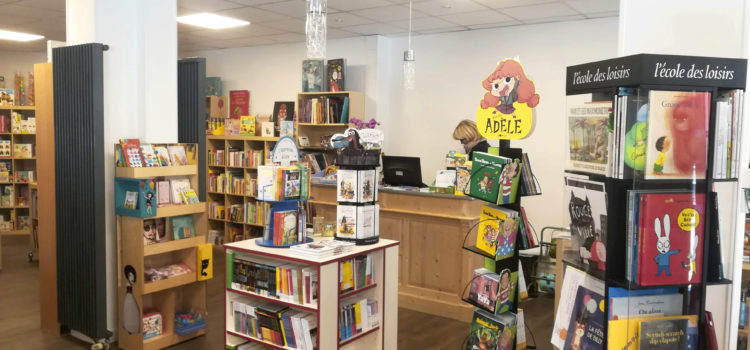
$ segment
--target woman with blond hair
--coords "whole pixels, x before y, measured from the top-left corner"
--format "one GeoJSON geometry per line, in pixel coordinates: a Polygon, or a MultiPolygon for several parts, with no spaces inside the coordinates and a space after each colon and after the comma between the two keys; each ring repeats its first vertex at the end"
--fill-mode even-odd
{"type": "Polygon", "coordinates": [[[476,123],[468,118],[460,122],[455,129],[452,136],[455,140],[459,140],[463,146],[465,151],[471,160],[473,152],[487,152],[490,146],[486,139],[485,139],[479,134],[476,123]]]}

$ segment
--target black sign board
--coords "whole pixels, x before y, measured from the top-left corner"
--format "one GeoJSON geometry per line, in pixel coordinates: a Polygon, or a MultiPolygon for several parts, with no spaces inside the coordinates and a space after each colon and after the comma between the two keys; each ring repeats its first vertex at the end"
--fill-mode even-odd
{"type": "Polygon", "coordinates": [[[733,88],[744,89],[746,84],[747,60],[742,59],[669,55],[640,54],[567,67],[566,90],[568,94],[594,89],[641,85],[672,85],[706,87],[733,88]]]}

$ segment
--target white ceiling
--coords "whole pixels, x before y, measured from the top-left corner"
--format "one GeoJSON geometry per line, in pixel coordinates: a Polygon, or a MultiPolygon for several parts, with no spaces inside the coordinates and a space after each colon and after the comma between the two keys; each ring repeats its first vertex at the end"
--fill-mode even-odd
{"type": "MultiPolygon", "coordinates": [[[[416,35],[528,24],[618,16],[619,0],[414,0],[412,32],[416,35]]],[[[179,51],[192,51],[304,41],[305,27],[305,0],[178,0],[178,16],[202,12],[210,12],[250,21],[252,25],[233,29],[213,30],[178,24],[179,51]]],[[[328,0],[328,39],[370,35],[402,36],[408,32],[408,0],[328,0]]],[[[48,39],[65,41],[65,0],[0,0],[0,29],[4,29],[44,35],[48,39]]],[[[45,46],[44,40],[28,43],[18,43],[0,40],[0,50],[25,51],[43,51],[45,46]]]]}

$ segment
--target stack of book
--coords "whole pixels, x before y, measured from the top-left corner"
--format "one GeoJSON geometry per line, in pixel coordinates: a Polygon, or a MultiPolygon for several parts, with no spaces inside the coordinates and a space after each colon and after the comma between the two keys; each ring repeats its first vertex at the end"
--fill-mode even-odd
{"type": "Polygon", "coordinates": [[[361,299],[356,301],[342,301],[342,305],[340,309],[339,320],[339,340],[342,341],[366,332],[379,326],[379,314],[377,301],[365,299],[361,299]]]}
{"type": "Polygon", "coordinates": [[[276,298],[283,301],[305,304],[317,304],[317,288],[318,274],[317,269],[313,268],[290,264],[282,264],[268,260],[263,260],[256,258],[251,259],[242,257],[235,254],[232,258],[232,279],[231,288],[250,292],[264,296],[276,298]]]}
{"type": "Polygon", "coordinates": [[[212,165],[219,166],[225,166],[224,150],[208,150],[207,164],[210,166],[212,165]]]}
{"type": "Polygon", "coordinates": [[[474,152],[471,164],[470,176],[467,193],[471,196],[489,202],[499,204],[497,205],[515,203],[518,193],[518,186],[523,165],[520,159],[513,159],[482,152],[474,152]]]}
{"type": "Polygon", "coordinates": [[[302,108],[299,110],[298,122],[305,123],[321,124],[340,123],[348,124],[349,116],[349,98],[342,96],[321,96],[323,97],[314,98],[301,101],[302,108]]]}
{"type": "Polygon", "coordinates": [[[312,313],[290,309],[270,302],[262,303],[244,299],[231,301],[234,324],[234,331],[279,346],[296,349],[313,350],[317,344],[317,317],[312,313]]]}
{"type": "Polygon", "coordinates": [[[264,201],[277,201],[297,199],[307,199],[310,191],[310,169],[306,166],[301,164],[286,167],[271,165],[258,166],[257,193],[257,198],[264,201]]]}
{"type": "Polygon", "coordinates": [[[731,90],[720,95],[716,102],[716,134],[714,140],[714,150],[713,177],[718,179],[731,178],[737,178],[739,171],[741,143],[739,141],[741,136],[737,133],[742,130],[744,98],[744,90],[731,90]]]}
{"type": "Polygon", "coordinates": [[[516,211],[493,205],[483,205],[481,209],[480,218],[477,235],[476,245],[477,249],[500,260],[513,257],[515,250],[518,230],[521,220],[516,211]]]}
{"type": "Polygon", "coordinates": [[[368,286],[374,283],[373,258],[372,254],[360,255],[348,260],[343,261],[339,263],[339,268],[340,292],[344,293],[360,289],[368,286]]]}
{"type": "Polygon", "coordinates": [[[208,170],[208,192],[214,192],[223,193],[227,183],[226,179],[226,175],[223,173],[216,173],[209,169],[208,170]]]}
{"type": "Polygon", "coordinates": [[[263,150],[246,150],[244,154],[244,162],[242,163],[244,167],[252,168],[256,168],[263,164],[264,153],[263,150]]]}
{"type": "MultiPolygon", "coordinates": [[[[175,166],[182,166],[190,164],[195,164],[196,160],[195,153],[195,144],[173,144],[171,145],[141,144],[139,139],[121,139],[116,148],[117,167],[152,167],[175,166]]],[[[217,162],[223,162],[223,155],[220,159],[218,154],[213,154],[209,151],[209,158],[217,162]]]]}
{"type": "Polygon", "coordinates": [[[234,148],[229,148],[228,159],[228,166],[233,167],[243,167],[245,162],[245,154],[242,150],[234,148]]]}
{"type": "Polygon", "coordinates": [[[226,218],[225,215],[225,208],[224,204],[219,202],[214,201],[209,203],[209,208],[208,215],[209,213],[209,218],[215,219],[219,219],[223,220],[226,218]]]}
{"type": "Polygon", "coordinates": [[[290,247],[290,251],[291,251],[298,255],[311,258],[320,259],[340,254],[351,250],[355,247],[355,242],[349,242],[334,240],[323,240],[315,242],[297,245],[290,247]]]}

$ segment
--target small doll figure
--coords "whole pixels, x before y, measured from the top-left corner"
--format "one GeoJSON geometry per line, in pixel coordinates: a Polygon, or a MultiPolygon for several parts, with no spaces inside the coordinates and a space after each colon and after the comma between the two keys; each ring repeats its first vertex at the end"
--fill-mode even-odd
{"type": "Polygon", "coordinates": [[[148,215],[152,215],[152,210],[153,206],[152,201],[154,197],[154,193],[152,192],[146,192],[144,195],[144,196],[146,200],[146,210],[148,215]]]}
{"type": "Polygon", "coordinates": [[[660,276],[663,270],[667,276],[671,276],[670,269],[670,260],[671,256],[680,252],[680,250],[670,250],[670,218],[668,214],[664,216],[664,236],[661,235],[661,224],[659,218],[657,217],[654,222],[655,233],[657,237],[656,247],[659,253],[654,258],[654,260],[658,266],[656,277],[660,276]]]}
{"type": "Polygon", "coordinates": [[[661,136],[656,142],[655,146],[659,153],[655,162],[654,161],[653,170],[655,174],[662,175],[663,173],[664,165],[666,156],[665,153],[669,151],[671,147],[671,139],[666,136],[661,136]]]}

